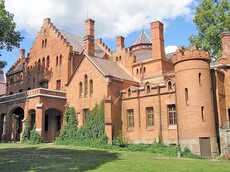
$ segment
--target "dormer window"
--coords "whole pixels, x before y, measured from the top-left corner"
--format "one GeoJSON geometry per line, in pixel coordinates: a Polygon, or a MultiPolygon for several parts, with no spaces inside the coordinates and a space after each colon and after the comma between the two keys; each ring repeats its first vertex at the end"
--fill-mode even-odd
{"type": "Polygon", "coordinates": [[[131,95],[131,91],[132,92],[131,88],[128,88],[128,97],[132,96],[131,95]]]}

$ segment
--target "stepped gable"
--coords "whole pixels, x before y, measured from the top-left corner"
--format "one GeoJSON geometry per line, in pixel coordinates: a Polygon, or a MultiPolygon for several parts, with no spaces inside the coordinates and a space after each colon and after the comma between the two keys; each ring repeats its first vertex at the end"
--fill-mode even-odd
{"type": "Polygon", "coordinates": [[[119,64],[112,61],[100,58],[93,57],[89,57],[89,59],[98,69],[104,76],[111,76],[116,78],[133,82],[137,82],[135,83],[139,82],[136,80],[131,76],[124,70],[119,65],[119,64]]]}
{"type": "Polygon", "coordinates": [[[145,31],[146,30],[143,30],[135,41],[132,45],[133,46],[134,46],[142,44],[152,44],[152,41],[151,40],[145,31]]]}

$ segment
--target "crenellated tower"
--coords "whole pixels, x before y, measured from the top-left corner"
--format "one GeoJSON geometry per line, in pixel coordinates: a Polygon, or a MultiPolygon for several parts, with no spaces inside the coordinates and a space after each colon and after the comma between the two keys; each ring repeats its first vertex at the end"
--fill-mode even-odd
{"type": "Polygon", "coordinates": [[[211,82],[210,63],[210,59],[209,54],[205,51],[201,51],[194,48],[185,51],[184,48],[179,48],[173,56],[173,62],[175,74],[176,84],[176,98],[177,116],[179,141],[182,147],[188,147],[195,153],[203,155],[207,155],[208,154],[213,157],[217,152],[217,148],[215,126],[214,110],[213,106],[212,87],[211,82]]]}

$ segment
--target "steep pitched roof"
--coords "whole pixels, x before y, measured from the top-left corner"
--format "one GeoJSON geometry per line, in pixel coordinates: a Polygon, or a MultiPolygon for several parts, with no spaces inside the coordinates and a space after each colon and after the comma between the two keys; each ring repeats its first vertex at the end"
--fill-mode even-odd
{"type": "MultiPolygon", "coordinates": [[[[74,34],[61,30],[58,31],[61,33],[61,34],[71,46],[72,46],[74,51],[81,53],[84,49],[84,42],[83,38],[74,34]]],[[[105,54],[105,53],[99,46],[95,45],[95,56],[102,58],[105,54]]]]}
{"type": "Polygon", "coordinates": [[[24,64],[24,61],[21,61],[13,67],[5,74],[10,75],[11,75],[16,73],[24,71],[23,70],[24,66],[23,62],[24,64]]]}
{"type": "Polygon", "coordinates": [[[152,41],[151,40],[145,31],[143,30],[135,41],[132,45],[133,46],[141,44],[152,44],[152,41]]]}
{"type": "Polygon", "coordinates": [[[116,63],[112,61],[100,58],[92,57],[88,57],[88,58],[98,69],[104,76],[110,76],[124,80],[126,80],[134,82],[138,82],[123,69],[116,63]]]}
{"type": "Polygon", "coordinates": [[[66,32],[62,30],[59,30],[59,31],[64,38],[65,38],[67,42],[69,42],[71,46],[73,46],[74,51],[76,51],[80,53],[84,50],[84,42],[82,37],[75,35],[71,33],[66,32]]]}
{"type": "Polygon", "coordinates": [[[140,50],[132,52],[132,54],[136,57],[136,61],[138,62],[143,61],[149,59],[153,58],[152,57],[152,50],[150,49],[143,49],[141,50],[140,50]]]}

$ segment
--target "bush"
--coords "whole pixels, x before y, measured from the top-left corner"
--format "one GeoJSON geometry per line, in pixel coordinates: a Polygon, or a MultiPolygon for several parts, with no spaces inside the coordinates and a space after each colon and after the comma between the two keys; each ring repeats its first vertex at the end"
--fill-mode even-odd
{"type": "Polygon", "coordinates": [[[74,144],[72,143],[76,142],[78,129],[77,128],[78,122],[77,122],[75,109],[72,107],[67,107],[65,113],[66,121],[67,121],[66,125],[64,125],[61,129],[59,137],[56,139],[55,143],[60,144],[74,144]]]}
{"type": "Polygon", "coordinates": [[[199,155],[193,154],[189,148],[187,147],[185,147],[184,150],[183,150],[181,155],[183,156],[181,157],[191,158],[204,159],[206,158],[199,155]]]}
{"type": "Polygon", "coordinates": [[[36,131],[36,127],[34,126],[32,130],[30,132],[30,142],[28,143],[33,144],[38,144],[42,143],[42,140],[40,136],[36,131]]]}
{"type": "Polygon", "coordinates": [[[30,127],[28,119],[25,120],[25,125],[24,130],[22,136],[22,141],[23,143],[27,143],[29,141],[30,137],[30,132],[29,131],[30,127]]]}
{"type": "Polygon", "coordinates": [[[114,140],[113,138],[112,145],[116,147],[121,147],[122,148],[127,147],[128,143],[124,140],[123,140],[122,136],[122,132],[120,130],[118,137],[117,136],[114,140]]]}

